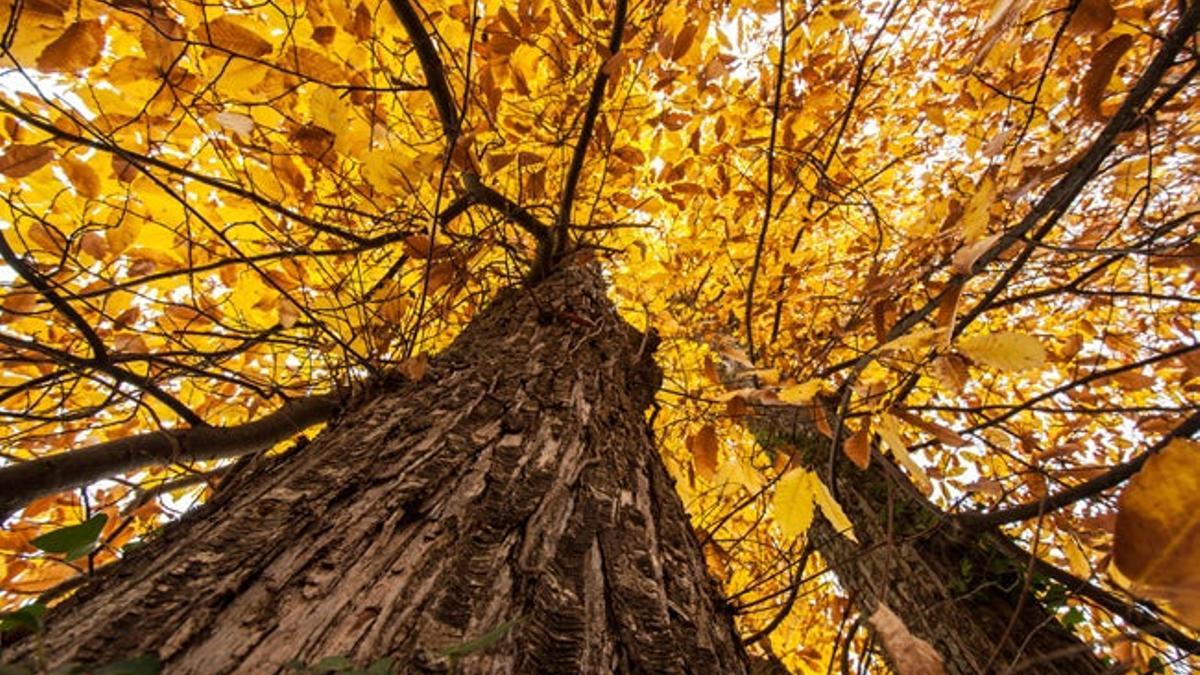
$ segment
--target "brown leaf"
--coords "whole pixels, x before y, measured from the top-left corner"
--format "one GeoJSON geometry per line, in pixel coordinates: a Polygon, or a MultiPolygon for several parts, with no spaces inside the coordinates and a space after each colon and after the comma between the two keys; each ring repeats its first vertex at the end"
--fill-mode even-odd
{"type": "Polygon", "coordinates": [[[108,255],[108,247],[107,242],[104,236],[97,232],[87,232],[81,239],[81,246],[82,250],[97,260],[105,260],[108,255]]]}
{"type": "Polygon", "coordinates": [[[360,40],[366,40],[370,38],[373,33],[371,12],[363,2],[359,2],[355,8],[353,18],[348,28],[348,32],[360,40]]]}
{"type": "Polygon", "coordinates": [[[79,194],[90,199],[96,199],[100,193],[100,179],[94,170],[87,164],[71,157],[65,157],[61,163],[61,167],[69,180],[79,194]]]}
{"type": "Polygon", "coordinates": [[[706,480],[711,481],[716,471],[718,460],[719,442],[713,425],[705,425],[695,434],[687,437],[687,446],[693,456],[693,461],[698,474],[706,480]]]}
{"type": "Polygon", "coordinates": [[[1128,34],[1122,34],[1109,41],[1093,54],[1088,70],[1080,86],[1080,106],[1086,118],[1100,121],[1103,117],[1100,107],[1108,84],[1120,60],[1133,44],[1133,37],[1128,34]]]}
{"type": "Polygon", "coordinates": [[[113,176],[121,183],[128,183],[132,182],[139,172],[137,166],[118,155],[113,155],[111,159],[111,167],[113,172],[113,176]]]}
{"type": "Polygon", "coordinates": [[[19,178],[29,175],[49,162],[54,156],[54,150],[48,146],[16,144],[6,149],[3,155],[0,155],[0,174],[14,178],[19,178]]]}
{"type": "Polygon", "coordinates": [[[870,429],[869,422],[866,422],[861,429],[851,435],[843,444],[843,451],[850,460],[860,469],[864,470],[869,467],[870,455],[870,429]]]}
{"type": "Polygon", "coordinates": [[[313,28],[312,35],[313,41],[323,46],[331,45],[336,36],[337,28],[334,26],[326,26],[317,26],[313,28]]]}
{"type": "Polygon", "coordinates": [[[943,675],[945,671],[942,659],[930,643],[914,636],[904,624],[902,620],[884,604],[880,604],[878,608],[869,620],[873,626],[898,675],[943,675]]]}
{"type": "Polygon", "coordinates": [[[49,72],[74,72],[95,65],[100,59],[105,42],[104,29],[99,20],[76,21],[57,38],[45,47],[37,60],[37,67],[41,70],[49,72]]]}
{"type": "Polygon", "coordinates": [[[1103,33],[1111,27],[1116,16],[1110,0],[1081,0],[1070,20],[1066,30],[1071,33],[1082,35],[1103,33]]]}

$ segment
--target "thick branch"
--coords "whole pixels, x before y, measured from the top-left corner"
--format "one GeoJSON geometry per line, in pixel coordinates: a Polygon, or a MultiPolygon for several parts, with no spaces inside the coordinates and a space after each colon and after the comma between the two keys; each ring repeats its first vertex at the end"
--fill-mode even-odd
{"type": "Polygon", "coordinates": [[[309,427],[329,420],[338,410],[340,398],[332,395],[320,395],[290,401],[276,411],[260,419],[233,427],[198,427],[141,434],[27,462],[0,468],[0,522],[33,499],[150,465],[211,460],[239,456],[266,449],[309,427]]]}

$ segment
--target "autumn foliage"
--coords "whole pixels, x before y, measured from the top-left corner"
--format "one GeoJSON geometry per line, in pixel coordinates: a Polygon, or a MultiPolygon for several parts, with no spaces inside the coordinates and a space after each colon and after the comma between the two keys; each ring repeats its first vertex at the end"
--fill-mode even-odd
{"type": "MultiPolygon", "coordinates": [[[[426,355],[443,349],[498,291],[582,259],[600,261],[625,318],[662,336],[658,359],[666,373],[653,420],[664,458],[745,634],[772,628],[753,649],[773,652],[796,672],[823,672],[845,654],[868,661],[872,647],[823,560],[803,554],[805,533],[817,513],[854,535],[823,475],[758,442],[742,421],[752,406],[820,406],[819,430],[858,467],[890,460],[952,520],[1003,527],[1016,549],[1064,573],[1055,581],[1027,570],[1021,582],[1104,658],[1136,668],[1186,667],[1200,612],[1200,464],[1193,435],[1200,429],[1200,166],[1198,4],[1136,0],[792,0],[490,0],[411,4],[406,0],[285,0],[279,3],[25,0],[0,7],[0,282],[0,470],[156,431],[246,425],[292,401],[337,400],[384,371],[422,379],[426,355]],[[1133,629],[1121,606],[1168,625],[1175,640],[1133,629]],[[804,578],[798,602],[782,603],[791,585],[804,578]]],[[[53,599],[212,493],[240,451],[194,456],[183,433],[152,460],[23,502],[0,533],[0,598],[9,609],[53,599]],[[57,548],[41,537],[84,523],[57,548]]],[[[300,428],[261,442],[283,452],[300,428]]]]}

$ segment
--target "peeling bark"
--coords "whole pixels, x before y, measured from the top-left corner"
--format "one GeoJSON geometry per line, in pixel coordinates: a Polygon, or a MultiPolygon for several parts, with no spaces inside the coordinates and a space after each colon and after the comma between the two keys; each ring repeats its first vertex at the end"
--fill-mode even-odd
{"type": "MultiPolygon", "coordinates": [[[[344,656],[360,667],[382,657],[393,657],[398,672],[654,672],[743,673],[748,664],[729,615],[709,578],[695,536],[649,434],[644,415],[661,378],[652,358],[654,337],[641,335],[616,315],[597,273],[576,267],[534,286],[502,293],[429,368],[422,381],[384,384],[350,404],[344,415],[306,447],[233,476],[209,506],[171,527],[126,560],[113,566],[48,616],[42,649],[52,663],[100,663],[156,652],[169,673],[281,672],[292,659],[311,665],[328,656],[344,656]],[[452,659],[448,652],[490,633],[495,642],[452,659]]],[[[30,656],[34,647],[28,639],[9,656],[30,656]]]]}
{"type": "MultiPolygon", "coordinates": [[[[834,461],[838,502],[852,523],[858,544],[839,534],[829,522],[818,514],[808,535],[860,612],[869,617],[881,602],[889,606],[916,636],[930,642],[943,658],[948,675],[1008,672],[1013,666],[1025,672],[1072,675],[1104,672],[1104,668],[1089,646],[1064,628],[1025,587],[1026,566],[1001,554],[990,545],[986,531],[964,531],[942,516],[936,506],[926,500],[899,469],[875,453],[867,470],[858,470],[839,454],[834,461]]],[[[789,444],[798,463],[826,478],[832,442],[818,432],[807,408],[760,408],[748,424],[760,442],[769,447],[789,444]]]]}

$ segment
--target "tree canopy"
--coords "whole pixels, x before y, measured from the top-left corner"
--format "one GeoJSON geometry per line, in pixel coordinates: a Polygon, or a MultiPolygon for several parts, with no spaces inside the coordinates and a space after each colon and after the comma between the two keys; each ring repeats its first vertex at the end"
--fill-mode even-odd
{"type": "Polygon", "coordinates": [[[50,457],[106,450],[85,483],[43,490],[0,530],[0,598],[12,609],[105,563],[208,495],[228,468],[230,433],[254,437],[257,449],[285,448],[372,376],[392,371],[420,381],[427,356],[445,346],[502,287],[534,281],[568,258],[598,260],[627,319],[659,333],[665,380],[653,419],[668,468],[747,636],[769,627],[769,648],[797,672],[817,671],[864,644],[842,645],[851,612],[834,579],[801,550],[815,508],[838,524],[837,498],[818,474],[796,469],[787,452],[766,452],[738,422],[748,407],[828,403],[816,424],[859,466],[888,454],[920,490],[962,523],[1004,525],[1014,546],[1064,573],[1038,592],[1101,655],[1138,668],[1181,663],[1183,650],[1130,628],[1121,606],[1148,612],[1186,632],[1200,625],[1199,430],[1200,92],[1196,33],[1200,3],[1129,0],[537,0],[416,3],[409,0],[283,0],[269,3],[138,0],[20,0],[0,9],[0,254],[6,263],[0,291],[0,473],[50,457]],[[84,523],[84,550],[44,539],[84,523]]]}

